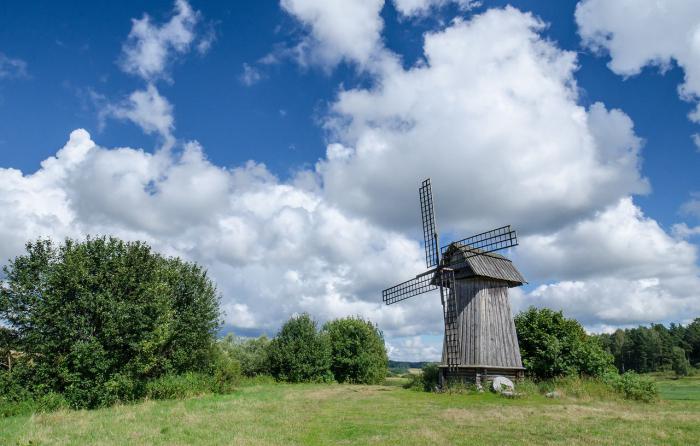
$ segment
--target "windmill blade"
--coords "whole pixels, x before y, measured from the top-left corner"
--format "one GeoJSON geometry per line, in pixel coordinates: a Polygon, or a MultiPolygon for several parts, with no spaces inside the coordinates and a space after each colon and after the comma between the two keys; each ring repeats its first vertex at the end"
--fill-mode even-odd
{"type": "Polygon", "coordinates": [[[455,290],[455,277],[454,270],[449,268],[444,268],[438,272],[440,285],[440,291],[443,309],[444,323],[444,353],[445,355],[444,362],[452,370],[460,364],[460,348],[458,324],[458,319],[457,298],[455,290]]]}
{"type": "Polygon", "coordinates": [[[466,257],[471,257],[510,248],[518,245],[516,232],[512,229],[510,225],[507,225],[454,242],[441,248],[441,253],[444,254],[450,245],[455,245],[460,248],[465,248],[471,253],[466,257]]]}
{"type": "Polygon", "coordinates": [[[426,265],[428,269],[434,267],[439,263],[438,240],[433,203],[433,201],[430,178],[422,182],[419,192],[424,241],[426,265]]]}
{"type": "Polygon", "coordinates": [[[390,305],[409,298],[418,295],[431,291],[436,290],[438,287],[432,283],[433,281],[433,276],[432,272],[422,274],[415,278],[386,289],[382,291],[382,298],[384,303],[390,305]]]}

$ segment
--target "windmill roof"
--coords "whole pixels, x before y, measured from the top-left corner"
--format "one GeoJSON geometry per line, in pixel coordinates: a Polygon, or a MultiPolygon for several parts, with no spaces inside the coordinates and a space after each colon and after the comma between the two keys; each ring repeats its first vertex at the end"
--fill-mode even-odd
{"type": "Polygon", "coordinates": [[[448,266],[455,268],[455,277],[459,279],[473,277],[479,277],[507,281],[510,287],[518,286],[527,283],[523,276],[513,264],[511,260],[501,255],[494,253],[484,253],[477,249],[451,244],[446,251],[443,257],[443,261],[448,266]]]}

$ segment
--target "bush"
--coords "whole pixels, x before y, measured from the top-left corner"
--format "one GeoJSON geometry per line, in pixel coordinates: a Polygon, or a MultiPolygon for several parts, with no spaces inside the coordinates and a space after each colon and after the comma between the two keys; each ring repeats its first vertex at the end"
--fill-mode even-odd
{"type": "Polygon", "coordinates": [[[359,318],[348,317],[326,323],[323,328],[323,333],[327,334],[331,348],[331,369],[337,382],[346,382],[360,384],[379,384],[383,382],[388,372],[388,359],[382,334],[377,327],[370,322],[359,318]]]}
{"type": "Polygon", "coordinates": [[[429,363],[423,366],[420,374],[413,374],[409,375],[409,382],[404,385],[404,388],[428,392],[435,391],[439,384],[439,364],[429,363]]]}
{"type": "Polygon", "coordinates": [[[317,325],[308,314],[305,313],[299,316],[290,318],[283,326],[275,339],[269,345],[270,371],[276,379],[292,382],[316,382],[332,380],[331,363],[331,351],[328,336],[317,331],[317,325]]]}
{"type": "Polygon", "coordinates": [[[588,336],[579,322],[573,319],[566,319],[561,312],[557,312],[547,309],[537,309],[531,306],[527,311],[522,312],[515,317],[515,322],[523,363],[529,375],[537,379],[545,379],[568,375],[601,376],[615,369],[612,355],[605,351],[595,338],[588,336]]]}
{"type": "Polygon", "coordinates": [[[646,402],[651,402],[657,400],[659,396],[658,386],[653,379],[639,375],[634,372],[627,372],[623,374],[609,373],[604,378],[605,382],[627,399],[636,400],[646,402]]]}
{"type": "Polygon", "coordinates": [[[268,350],[270,345],[270,340],[265,336],[247,339],[245,338],[238,338],[230,334],[219,342],[222,349],[239,362],[242,374],[248,377],[252,377],[260,375],[266,375],[270,373],[268,350]]]}
{"type": "Polygon", "coordinates": [[[146,397],[153,399],[178,399],[200,395],[212,392],[215,387],[214,380],[211,375],[194,372],[188,372],[181,374],[168,374],[150,381],[146,383],[146,397]]]}
{"type": "Polygon", "coordinates": [[[62,393],[73,408],[89,408],[107,405],[119,400],[136,398],[143,393],[145,381],[168,374],[210,370],[212,360],[211,347],[219,322],[218,296],[214,285],[201,267],[173,258],[166,258],[154,253],[147,244],[101,237],[80,242],[69,240],[57,247],[49,240],[40,240],[26,244],[26,254],[15,258],[3,270],[6,276],[5,286],[0,287],[0,320],[6,321],[15,337],[1,336],[12,340],[11,349],[22,351],[22,361],[13,367],[13,374],[21,385],[37,397],[49,392],[62,393]]]}

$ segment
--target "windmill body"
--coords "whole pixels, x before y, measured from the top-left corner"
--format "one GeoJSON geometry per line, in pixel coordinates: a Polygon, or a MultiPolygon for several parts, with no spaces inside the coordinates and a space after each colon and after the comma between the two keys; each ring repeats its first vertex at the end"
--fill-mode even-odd
{"type": "Polygon", "coordinates": [[[449,362],[447,341],[443,346],[441,373],[441,381],[450,380],[472,382],[479,384],[496,376],[505,376],[511,379],[522,378],[524,371],[522,364],[518,342],[508,296],[508,289],[525,283],[525,279],[509,259],[494,253],[474,255],[467,248],[450,245],[443,257],[443,263],[454,270],[454,295],[455,319],[454,328],[457,348],[455,361],[449,362]]]}
{"type": "Polygon", "coordinates": [[[439,290],[443,311],[445,330],[440,378],[441,385],[453,381],[473,382],[478,385],[497,376],[506,376],[512,379],[522,378],[524,374],[515,327],[508,298],[508,289],[526,283],[524,278],[510,260],[494,252],[517,246],[517,236],[509,225],[451,243],[439,249],[430,180],[426,179],[419,190],[425,247],[427,271],[410,280],[382,291],[383,299],[387,305],[434,290],[439,290]]]}

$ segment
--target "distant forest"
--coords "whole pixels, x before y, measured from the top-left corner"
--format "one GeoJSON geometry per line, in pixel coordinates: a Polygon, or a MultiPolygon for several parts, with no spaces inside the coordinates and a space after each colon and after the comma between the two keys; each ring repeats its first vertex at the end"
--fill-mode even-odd
{"type": "Polygon", "coordinates": [[[641,373],[673,370],[674,366],[685,361],[696,368],[700,368],[700,318],[696,318],[693,322],[685,326],[672,323],[667,327],[661,324],[653,324],[647,327],[643,326],[630,329],[618,329],[614,333],[596,335],[603,347],[613,355],[616,367],[622,372],[634,370],[641,373]]]}
{"type": "MultiPolygon", "coordinates": [[[[673,370],[684,362],[696,368],[700,368],[700,318],[696,318],[693,322],[686,326],[672,323],[667,327],[661,324],[655,324],[628,329],[618,329],[614,333],[594,335],[605,349],[613,355],[615,365],[620,372],[633,371],[642,373],[673,370]]],[[[419,362],[397,361],[389,360],[389,368],[393,373],[400,374],[407,373],[409,368],[419,369],[429,362],[419,362]]]]}

